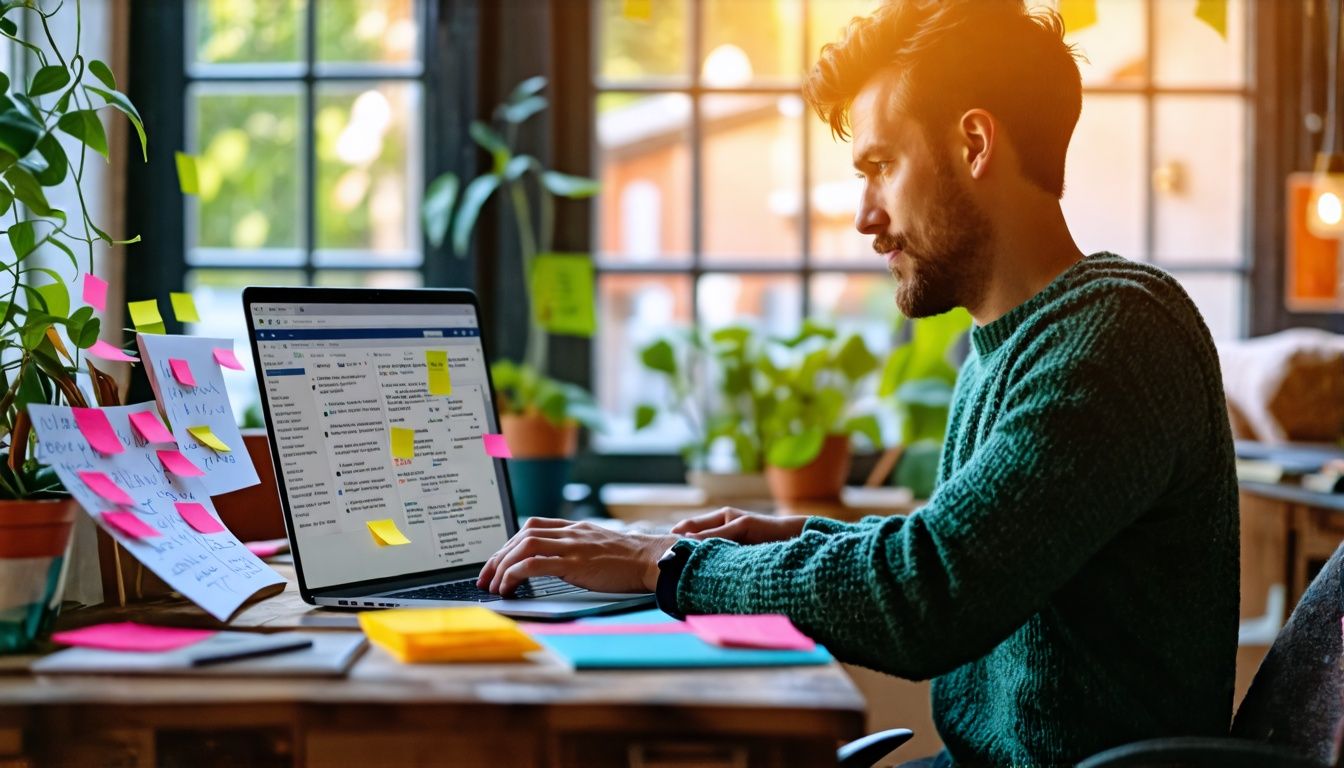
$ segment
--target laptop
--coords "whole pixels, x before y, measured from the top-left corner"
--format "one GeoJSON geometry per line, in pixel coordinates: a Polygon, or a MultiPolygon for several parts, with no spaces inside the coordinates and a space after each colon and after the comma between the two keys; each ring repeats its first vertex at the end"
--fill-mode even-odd
{"type": "Polygon", "coordinates": [[[483,565],[518,529],[505,461],[487,456],[481,436],[500,431],[475,294],[467,290],[414,290],[247,287],[242,297],[284,518],[302,598],[309,604],[339,608],[370,608],[479,605],[507,615],[536,619],[563,619],[653,604],[653,595],[589,592],[549,576],[530,580],[507,598],[478,589],[474,583],[483,565]]]}

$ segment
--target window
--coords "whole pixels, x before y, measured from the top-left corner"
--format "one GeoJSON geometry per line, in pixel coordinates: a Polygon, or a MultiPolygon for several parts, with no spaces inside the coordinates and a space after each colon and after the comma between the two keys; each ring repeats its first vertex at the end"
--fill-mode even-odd
{"type": "MultiPolygon", "coordinates": [[[[595,174],[604,182],[593,227],[600,316],[593,356],[593,388],[615,427],[596,443],[602,451],[669,451],[685,437],[671,419],[635,436],[628,424],[636,404],[657,397],[659,382],[638,365],[638,349],[675,327],[713,328],[744,321],[772,333],[789,334],[808,316],[833,321],[843,332],[858,331],[877,349],[889,348],[895,312],[890,277],[852,224],[859,195],[846,144],[837,144],[798,96],[801,78],[823,43],[837,39],[849,18],[872,12],[872,0],[592,0],[595,46],[590,80],[595,103],[595,174]]],[[[1098,0],[1097,23],[1068,36],[1084,55],[1084,109],[1069,152],[1064,210],[1083,251],[1107,250],[1160,265],[1182,280],[1217,338],[1240,336],[1245,326],[1249,157],[1248,3],[1230,0],[1225,38],[1195,16],[1196,0],[1098,0]]]]}

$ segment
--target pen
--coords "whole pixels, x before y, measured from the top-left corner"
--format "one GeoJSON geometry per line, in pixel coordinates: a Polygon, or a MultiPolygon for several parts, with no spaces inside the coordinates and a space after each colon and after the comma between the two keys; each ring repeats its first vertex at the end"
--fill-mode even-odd
{"type": "Polygon", "coordinates": [[[192,656],[190,662],[192,667],[205,666],[230,661],[274,655],[309,648],[313,645],[312,639],[299,637],[283,644],[258,647],[249,647],[237,649],[223,649],[192,656]]]}

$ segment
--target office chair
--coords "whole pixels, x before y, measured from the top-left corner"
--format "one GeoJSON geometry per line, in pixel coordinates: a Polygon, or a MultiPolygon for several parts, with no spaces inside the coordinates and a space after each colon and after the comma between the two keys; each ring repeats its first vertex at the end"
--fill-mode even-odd
{"type": "Polygon", "coordinates": [[[1112,748],[1083,761],[1077,768],[1329,768],[1344,768],[1340,745],[1344,724],[1344,679],[1341,618],[1344,613],[1344,544],[1340,545],[1308,588],[1270,648],[1234,718],[1229,737],[1189,737],[1152,739],[1112,748]]]}
{"type": "Polygon", "coordinates": [[[890,729],[865,736],[848,743],[837,750],[837,763],[839,768],[869,768],[880,759],[906,742],[914,736],[910,729],[890,729]]]}

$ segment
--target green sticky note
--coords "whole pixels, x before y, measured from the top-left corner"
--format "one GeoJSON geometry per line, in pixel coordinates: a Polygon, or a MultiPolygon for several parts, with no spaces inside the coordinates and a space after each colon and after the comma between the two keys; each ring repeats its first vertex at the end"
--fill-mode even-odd
{"type": "Polygon", "coordinates": [[[172,292],[170,298],[175,318],[180,322],[201,322],[193,297],[190,293],[172,292]]]}
{"type": "Polygon", "coordinates": [[[165,326],[155,299],[128,302],[128,308],[133,325],[138,332],[156,334],[165,334],[165,326]]]}
{"type": "Polygon", "coordinates": [[[182,152],[175,152],[176,165],[179,178],[180,189],[183,194],[198,195],[200,191],[196,157],[182,152]]]}
{"type": "Polygon", "coordinates": [[[414,459],[414,432],[412,428],[390,427],[391,437],[391,450],[394,458],[405,459],[414,459]]]}
{"type": "Polygon", "coordinates": [[[1064,23],[1066,33],[1074,33],[1093,25],[1097,22],[1097,0],[1059,0],[1059,13],[1064,23]]]}
{"type": "Polygon", "coordinates": [[[579,254],[543,253],[538,255],[533,265],[531,284],[531,297],[534,320],[544,329],[553,334],[589,337],[593,335],[596,323],[594,299],[594,271],[592,262],[587,255],[579,254]]]}
{"type": "Polygon", "coordinates": [[[1226,40],[1227,36],[1228,0],[1198,0],[1195,12],[1195,16],[1206,23],[1226,40]]]}
{"type": "Polygon", "coordinates": [[[428,371],[428,388],[431,395],[442,396],[452,395],[452,385],[449,371],[446,351],[427,350],[425,354],[428,371]]]}

